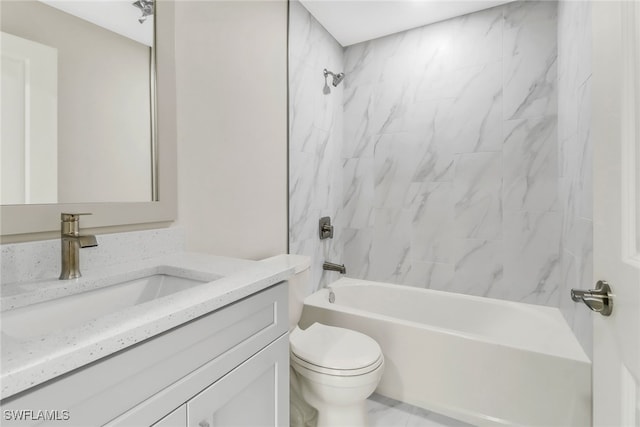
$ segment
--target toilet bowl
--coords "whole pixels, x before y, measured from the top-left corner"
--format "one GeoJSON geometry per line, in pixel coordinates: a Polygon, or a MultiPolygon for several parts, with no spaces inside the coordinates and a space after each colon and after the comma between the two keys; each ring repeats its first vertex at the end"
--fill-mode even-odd
{"type": "Polygon", "coordinates": [[[294,275],[288,279],[289,297],[290,369],[291,396],[290,405],[290,427],[332,426],[363,427],[367,425],[366,418],[366,399],[373,393],[381,378],[384,367],[384,358],[377,342],[366,335],[356,331],[316,323],[304,330],[300,329],[297,324],[301,317],[305,299],[311,286],[310,279],[310,259],[304,256],[294,255],[282,255],[262,261],[287,261],[294,269],[294,275]]]}
{"type": "Polygon", "coordinates": [[[366,426],[366,400],[373,392],[379,383],[384,367],[384,359],[379,345],[371,338],[356,331],[315,323],[304,331],[297,327],[290,333],[290,353],[291,365],[297,376],[303,399],[318,411],[317,425],[321,427],[328,426],[366,426]]]}

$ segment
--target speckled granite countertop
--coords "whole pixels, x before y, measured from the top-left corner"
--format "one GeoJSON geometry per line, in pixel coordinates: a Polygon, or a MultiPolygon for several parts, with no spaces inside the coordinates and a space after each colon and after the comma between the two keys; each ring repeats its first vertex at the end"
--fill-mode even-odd
{"type": "MultiPolygon", "coordinates": [[[[251,261],[191,253],[179,253],[171,255],[84,272],[82,278],[68,281],[53,280],[2,285],[0,304],[3,315],[13,309],[102,288],[106,286],[155,274],[167,274],[209,282],[138,305],[133,306],[61,329],[42,334],[25,334],[13,333],[0,324],[2,330],[0,379],[2,386],[0,397],[3,399],[104,357],[255,293],[290,277],[303,262],[303,257],[283,255],[261,261],[251,261]]],[[[43,315],[42,322],[48,321],[43,315]]]]}

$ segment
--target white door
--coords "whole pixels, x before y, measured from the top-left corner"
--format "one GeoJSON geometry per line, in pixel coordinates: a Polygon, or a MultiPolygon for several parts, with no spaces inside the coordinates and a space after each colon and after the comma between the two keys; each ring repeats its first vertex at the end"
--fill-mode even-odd
{"type": "Polygon", "coordinates": [[[593,115],[592,132],[594,144],[594,280],[607,280],[613,290],[613,312],[608,318],[594,313],[593,395],[594,399],[594,426],[640,426],[640,141],[640,1],[608,2],[595,1],[593,5],[593,115]]]}
{"type": "Polygon", "coordinates": [[[1,75],[0,108],[1,112],[0,141],[0,204],[57,203],[57,104],[58,100],[57,85],[57,49],[6,33],[0,32],[0,67],[1,75]]]}

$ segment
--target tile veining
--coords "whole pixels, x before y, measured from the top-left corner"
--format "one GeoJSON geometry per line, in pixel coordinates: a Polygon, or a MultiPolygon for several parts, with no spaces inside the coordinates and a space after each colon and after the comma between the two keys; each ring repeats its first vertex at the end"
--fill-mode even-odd
{"type": "MultiPolygon", "coordinates": [[[[349,46],[342,50],[315,19],[298,2],[292,2],[292,28],[291,43],[292,73],[291,208],[291,249],[322,257],[331,254],[344,262],[351,277],[390,282],[560,307],[570,321],[581,315],[566,300],[569,287],[589,288],[592,251],[588,238],[591,222],[591,145],[589,139],[589,31],[585,28],[591,13],[585,2],[539,2],[516,2],[349,46]],[[330,94],[335,105],[324,101],[312,75],[320,65],[340,68],[346,75],[342,91],[330,94]],[[322,211],[336,216],[336,241],[324,248],[314,237],[316,218],[322,211]],[[333,110],[333,121],[326,120],[325,108],[333,110]]],[[[330,281],[326,273],[314,272],[314,289],[330,281]]]]}

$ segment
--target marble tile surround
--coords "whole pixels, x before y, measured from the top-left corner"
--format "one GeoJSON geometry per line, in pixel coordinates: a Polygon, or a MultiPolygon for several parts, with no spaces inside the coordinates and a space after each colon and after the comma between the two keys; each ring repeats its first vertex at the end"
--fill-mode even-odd
{"type": "MultiPolygon", "coordinates": [[[[105,267],[126,262],[151,258],[170,254],[184,250],[184,230],[179,227],[98,235],[98,246],[94,247],[81,249],[81,271],[101,267],[105,267]]],[[[57,278],[60,273],[61,264],[60,249],[60,239],[38,241],[1,245],[0,266],[0,284],[7,284],[17,282],[57,278]]]]}
{"type": "Polygon", "coordinates": [[[517,2],[347,47],[345,53],[343,188],[344,257],[348,272],[355,277],[546,305],[557,306],[561,279],[560,248],[561,215],[558,202],[557,79],[557,4],[553,2],[517,2]]]}
{"type": "Polygon", "coordinates": [[[343,207],[343,175],[349,168],[344,167],[341,155],[343,136],[343,85],[334,88],[327,79],[330,93],[325,93],[325,79],[322,72],[325,68],[336,73],[344,71],[342,47],[307,11],[298,1],[290,1],[289,82],[290,94],[289,125],[289,253],[311,256],[312,262],[311,268],[312,274],[311,292],[337,279],[340,274],[321,270],[324,260],[337,263],[343,263],[343,241],[339,238],[343,233],[343,226],[339,212],[343,207]],[[336,238],[319,241],[318,236],[318,220],[325,216],[331,216],[336,238]]]}
{"type": "Polygon", "coordinates": [[[591,40],[591,6],[589,2],[563,1],[558,4],[558,106],[559,180],[558,189],[560,209],[562,213],[561,238],[561,259],[562,283],[559,307],[588,355],[592,355],[592,335],[591,312],[580,304],[573,303],[568,297],[571,288],[591,289],[594,285],[593,272],[592,154],[593,146],[590,138],[591,40]]]}
{"type": "Polygon", "coordinates": [[[589,287],[592,283],[591,145],[589,140],[590,10],[588,2],[521,1],[344,48],[341,53],[338,45],[298,2],[291,2],[291,131],[290,252],[312,255],[314,262],[313,291],[338,277],[335,273],[323,273],[319,267],[324,259],[345,263],[349,276],[560,307],[585,349],[591,354],[589,314],[567,298],[569,287],[589,287]],[[347,78],[334,94],[332,121],[325,115],[317,73],[328,64],[344,70],[347,78]],[[335,216],[337,241],[321,242],[316,238],[317,218],[323,211],[335,216]],[[331,184],[317,172],[320,164],[331,165],[331,184]],[[319,186],[327,189],[319,199],[316,191],[319,186]],[[328,158],[318,156],[325,149],[328,158]]]}

